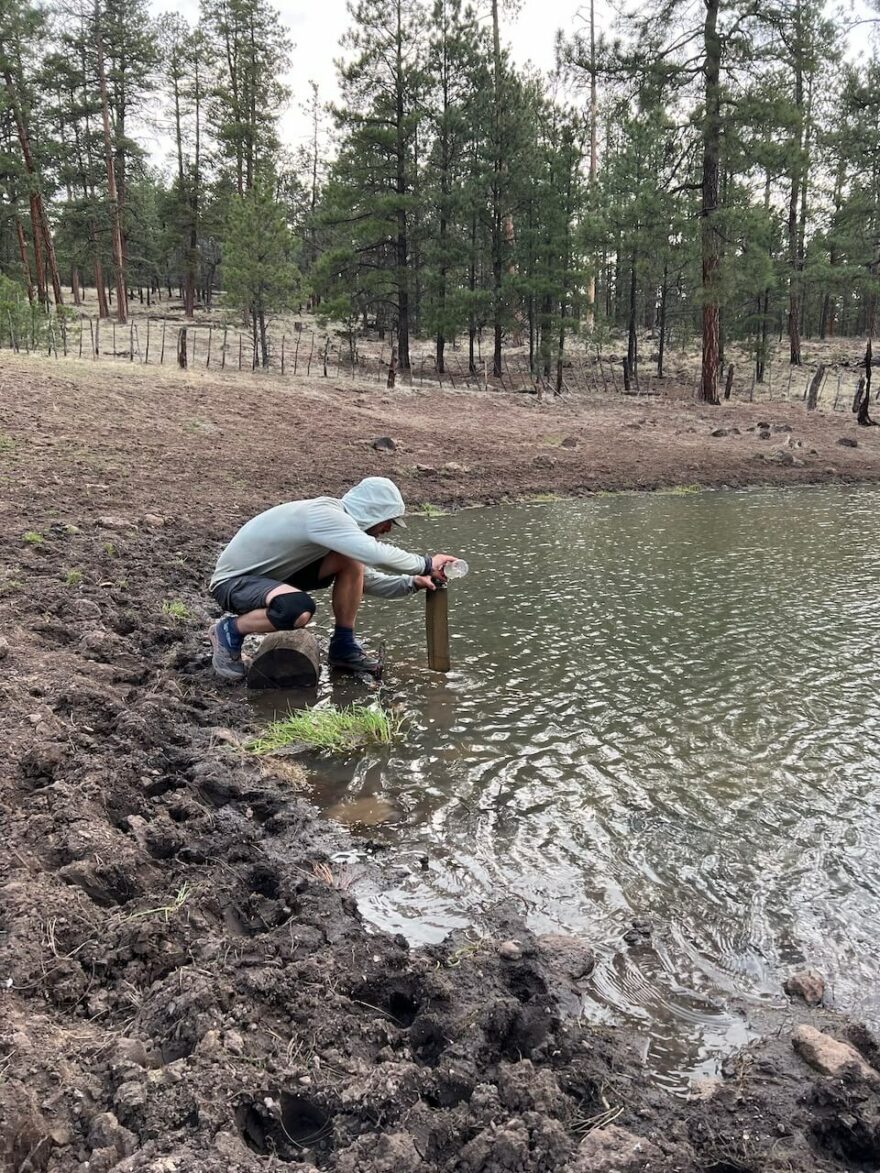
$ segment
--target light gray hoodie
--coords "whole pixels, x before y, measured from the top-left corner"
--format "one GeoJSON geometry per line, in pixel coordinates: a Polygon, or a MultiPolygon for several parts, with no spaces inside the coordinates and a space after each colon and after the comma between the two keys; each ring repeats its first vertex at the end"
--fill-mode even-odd
{"type": "Polygon", "coordinates": [[[413,576],[424,573],[425,558],[379,541],[364,532],[375,524],[401,517],[405,508],[399,490],[389,478],[368,476],[339,499],[327,497],[285,503],[269,509],[243,525],[220,555],[210,585],[212,590],[219,583],[240,575],[260,575],[286,582],[299,571],[334,550],[365,564],[365,593],[388,598],[400,597],[414,591],[413,576]],[[399,572],[394,575],[380,573],[379,568],[399,572]]]}

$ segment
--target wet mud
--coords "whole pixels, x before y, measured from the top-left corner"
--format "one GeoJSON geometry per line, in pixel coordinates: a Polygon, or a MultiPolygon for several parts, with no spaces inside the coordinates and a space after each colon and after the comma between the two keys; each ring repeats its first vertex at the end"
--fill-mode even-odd
{"type": "MultiPolygon", "coordinates": [[[[641,1170],[787,1171],[873,1169],[880,1163],[879,1045],[869,1033],[817,1007],[766,1020],[762,1040],[725,1063],[724,1077],[678,1100],[651,1083],[626,1032],[579,1022],[578,997],[590,973],[589,941],[534,937],[503,904],[474,930],[420,951],[363,923],[356,905],[359,876],[337,861],[347,832],[320,819],[297,792],[302,772],[287,759],[257,761],[240,747],[256,718],[238,691],[217,684],[210,671],[205,631],[212,614],[203,584],[221,536],[258,497],[279,497],[281,476],[264,488],[247,481],[220,518],[194,465],[189,496],[178,465],[166,480],[146,412],[118,410],[112,471],[86,471],[91,432],[102,427],[81,388],[29,438],[20,435],[4,466],[3,573],[0,583],[0,690],[4,735],[0,774],[0,1169],[24,1173],[103,1170],[200,1173],[278,1169],[359,1173],[641,1170]],[[792,1045],[791,1031],[800,1020],[851,1042],[865,1060],[821,1076],[792,1045]]],[[[383,852],[377,849],[371,883],[382,882],[383,852]]]]}

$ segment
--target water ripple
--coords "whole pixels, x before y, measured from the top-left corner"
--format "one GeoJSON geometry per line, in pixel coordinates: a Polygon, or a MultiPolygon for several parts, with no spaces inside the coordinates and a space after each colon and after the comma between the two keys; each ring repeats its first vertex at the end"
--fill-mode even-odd
{"type": "Polygon", "coordinates": [[[366,605],[364,628],[388,642],[390,697],[410,715],[406,748],[358,766],[348,796],[381,795],[405,816],[383,832],[397,846],[401,880],[394,890],[362,897],[366,915],[415,939],[436,939],[503,897],[516,898],[536,929],[586,933],[600,955],[585,1014],[604,1021],[626,1019],[644,1031],[648,1063],[674,1088],[749,1037],[742,1017],[726,1009],[730,999],[778,999],[786,970],[805,961],[827,974],[836,1003],[880,1024],[880,999],[873,978],[880,935],[880,726],[873,697],[880,638],[870,607],[878,578],[880,494],[873,490],[821,489],[604,498],[583,502],[468,512],[422,524],[424,544],[463,551],[473,573],[450,590],[453,672],[444,679],[422,669],[423,623],[418,606],[366,605]],[[651,940],[629,947],[622,938],[634,916],[651,921],[651,940]]]}

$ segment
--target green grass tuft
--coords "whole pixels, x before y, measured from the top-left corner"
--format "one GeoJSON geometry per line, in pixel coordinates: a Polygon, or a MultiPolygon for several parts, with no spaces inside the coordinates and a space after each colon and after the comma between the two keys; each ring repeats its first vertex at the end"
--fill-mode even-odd
{"type": "Polygon", "coordinates": [[[562,499],[559,495],[553,492],[544,492],[527,495],[523,500],[528,503],[555,503],[562,499]]]}
{"type": "Polygon", "coordinates": [[[697,493],[701,491],[701,486],[696,484],[686,484],[684,485],[677,485],[668,487],[658,490],[659,493],[667,495],[683,495],[697,493]]]}
{"type": "Polygon", "coordinates": [[[23,541],[32,545],[39,545],[44,543],[44,536],[37,531],[26,531],[23,535],[23,541]]]}
{"type": "Polygon", "coordinates": [[[116,549],[114,543],[110,541],[104,543],[102,548],[106,554],[110,557],[114,557],[116,554],[116,549]]]}
{"type": "Polygon", "coordinates": [[[184,603],[177,600],[165,600],[162,605],[162,613],[165,615],[178,621],[183,621],[187,620],[191,617],[189,609],[184,603]]]}
{"type": "Polygon", "coordinates": [[[316,749],[339,753],[349,752],[372,745],[389,745],[401,735],[401,722],[399,718],[380,708],[355,704],[342,710],[336,707],[317,708],[291,713],[285,718],[267,726],[262,736],[248,743],[246,748],[257,755],[268,754],[294,744],[303,744],[316,749]]]}
{"type": "Polygon", "coordinates": [[[82,582],[83,576],[82,572],[77,569],[70,569],[65,576],[65,583],[70,586],[77,586],[82,582]]]}
{"type": "Polygon", "coordinates": [[[414,506],[413,511],[416,514],[429,518],[429,519],[444,516],[444,511],[431,503],[427,502],[414,506]]]}
{"type": "Polygon", "coordinates": [[[0,433],[0,455],[12,453],[16,448],[16,441],[11,437],[5,434],[0,433]]]}

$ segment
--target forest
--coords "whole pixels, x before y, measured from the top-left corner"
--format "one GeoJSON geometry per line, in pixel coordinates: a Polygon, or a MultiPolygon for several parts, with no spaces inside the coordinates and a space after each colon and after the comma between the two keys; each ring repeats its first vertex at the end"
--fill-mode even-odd
{"type": "Polygon", "coordinates": [[[145,0],[0,1],[0,337],[76,311],[93,289],[99,316],[124,324],[136,305],[178,299],[186,318],[215,306],[251,329],[259,362],[269,365],[273,316],[305,307],[348,334],[393,339],[400,370],[409,368],[414,339],[430,344],[439,373],[449,345],[461,346],[474,370],[477,340],[485,338],[496,374],[506,345],[526,346],[531,369],[549,376],[572,348],[620,339],[631,369],[650,361],[661,375],[666,348],[701,339],[700,400],[717,403],[726,346],[744,346],[760,384],[771,345],[782,344],[789,363],[800,365],[803,337],[871,336],[875,323],[880,257],[880,63],[872,14],[845,17],[816,0],[653,0],[612,24],[590,4],[556,34],[557,71],[550,77],[515,65],[506,46],[504,0],[481,13],[459,0],[351,0],[349,30],[338,49],[339,98],[329,105],[313,83],[288,85],[293,49],[278,12],[264,0],[205,2],[194,28],[176,13],[153,19],[145,0]],[[311,134],[295,151],[280,139],[279,116],[293,102],[306,106],[311,134]]]}

